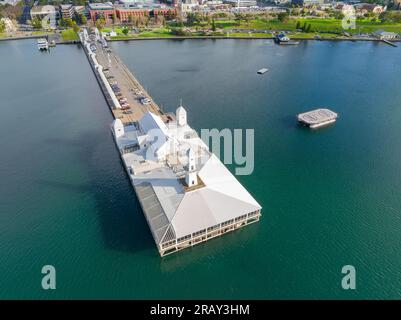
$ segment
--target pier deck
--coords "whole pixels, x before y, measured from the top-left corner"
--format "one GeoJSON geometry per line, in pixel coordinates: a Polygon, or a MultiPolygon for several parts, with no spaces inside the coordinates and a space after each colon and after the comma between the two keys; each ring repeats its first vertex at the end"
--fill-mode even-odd
{"type": "MultiPolygon", "coordinates": [[[[112,76],[109,83],[116,83],[121,91],[121,97],[116,97],[119,98],[124,97],[130,106],[128,110],[124,110],[119,108],[115,108],[104,84],[99,80],[101,88],[106,97],[108,103],[115,119],[119,119],[126,125],[136,122],[148,111],[150,111],[159,116],[166,122],[168,119],[168,115],[164,114],[160,107],[156,103],[135,77],[133,74],[117,55],[108,47],[104,48],[101,44],[93,40],[92,44],[96,46],[96,60],[103,68],[103,72],[107,77],[112,76]],[[150,104],[145,105],[140,102],[141,96],[150,99],[150,104]]],[[[88,55],[89,53],[87,48],[83,48],[88,55]]]]}
{"type": "Polygon", "coordinates": [[[80,35],[86,54],[101,88],[115,119],[112,125],[112,132],[123,163],[142,209],[161,257],[173,253],[246,226],[259,220],[261,207],[217,157],[209,151],[208,147],[188,124],[186,112],[182,105],[177,108],[176,115],[165,114],[152,99],[117,55],[107,48],[95,28],[95,34],[89,35],[86,30],[80,35]],[[123,103],[129,103],[129,110],[122,110],[123,103]],[[118,85],[119,96],[115,94],[114,82],[118,85]],[[141,103],[140,97],[149,99],[147,104],[141,103]],[[125,97],[125,102],[118,100],[125,97]]]}

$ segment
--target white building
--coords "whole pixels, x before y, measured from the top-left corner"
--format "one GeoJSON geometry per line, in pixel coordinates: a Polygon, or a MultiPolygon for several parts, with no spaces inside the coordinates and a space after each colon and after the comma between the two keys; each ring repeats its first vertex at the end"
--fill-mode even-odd
{"type": "Polygon", "coordinates": [[[223,0],[224,3],[231,4],[232,6],[241,7],[241,8],[246,7],[252,7],[257,6],[257,1],[255,0],[223,0]]]}
{"type": "Polygon", "coordinates": [[[397,38],[397,33],[384,31],[382,30],[378,30],[373,33],[374,36],[380,39],[385,40],[393,40],[397,38]]]}
{"type": "Polygon", "coordinates": [[[38,19],[42,19],[46,17],[52,16],[57,19],[58,17],[59,19],[59,12],[60,11],[56,10],[56,7],[52,5],[47,5],[45,6],[36,6],[32,7],[30,11],[30,15],[32,20],[38,18],[38,19]]]}
{"type": "Polygon", "coordinates": [[[7,5],[5,4],[13,5],[13,6],[17,4],[17,3],[21,1],[22,0],[0,0],[0,5],[7,5]]]}
{"type": "Polygon", "coordinates": [[[61,4],[60,7],[60,13],[62,18],[65,19],[72,18],[74,13],[74,8],[72,4],[61,4]]]}
{"type": "Polygon", "coordinates": [[[210,152],[205,144],[188,124],[185,109],[181,106],[177,109],[176,116],[177,120],[164,123],[160,117],[148,111],[143,115],[138,124],[122,127],[121,120],[115,120],[112,127],[117,145],[153,236],[159,251],[162,256],[182,249],[224,234],[259,220],[261,207],[216,156],[210,152]]]}

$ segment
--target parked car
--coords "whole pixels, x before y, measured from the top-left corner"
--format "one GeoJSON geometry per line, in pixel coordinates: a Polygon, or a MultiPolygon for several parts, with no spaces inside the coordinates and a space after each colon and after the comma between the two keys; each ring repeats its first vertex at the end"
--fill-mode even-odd
{"type": "Polygon", "coordinates": [[[140,99],[140,102],[145,105],[147,105],[151,103],[151,100],[147,98],[144,98],[140,99]]]}

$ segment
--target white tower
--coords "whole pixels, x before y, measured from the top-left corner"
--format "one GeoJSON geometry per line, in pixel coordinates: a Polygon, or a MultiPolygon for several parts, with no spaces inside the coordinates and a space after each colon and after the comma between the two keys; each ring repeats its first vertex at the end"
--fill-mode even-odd
{"type": "Polygon", "coordinates": [[[116,138],[119,138],[125,134],[124,127],[124,126],[121,120],[119,119],[115,119],[113,123],[113,131],[116,138]]]}
{"type": "Polygon", "coordinates": [[[187,152],[188,162],[188,166],[185,180],[188,187],[191,187],[197,185],[198,181],[197,180],[197,176],[195,158],[195,154],[194,152],[190,147],[187,152]]]}
{"type": "Polygon", "coordinates": [[[185,109],[183,107],[181,103],[180,105],[176,111],[176,117],[178,126],[185,126],[187,123],[187,113],[185,109]]]}

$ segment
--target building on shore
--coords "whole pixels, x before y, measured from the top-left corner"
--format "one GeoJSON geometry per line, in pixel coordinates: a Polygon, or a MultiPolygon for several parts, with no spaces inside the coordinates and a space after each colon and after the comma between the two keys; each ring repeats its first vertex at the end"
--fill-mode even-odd
{"type": "Polygon", "coordinates": [[[158,116],[150,111],[146,112],[136,125],[124,126],[121,120],[117,119],[113,122],[112,129],[119,152],[127,171],[160,254],[163,256],[200,243],[258,221],[261,215],[261,207],[256,201],[216,156],[210,152],[207,146],[187,123],[187,115],[185,110],[181,105],[176,112],[175,120],[166,123],[158,116]]]}
{"type": "Polygon", "coordinates": [[[85,6],[74,6],[74,14],[80,15],[84,15],[85,16],[88,18],[90,17],[89,15],[89,11],[87,10],[85,6]]]}
{"type": "Polygon", "coordinates": [[[89,4],[89,10],[90,18],[95,22],[98,18],[102,16],[106,21],[106,23],[110,22],[113,18],[113,16],[121,22],[127,22],[131,19],[134,19],[138,17],[142,17],[146,16],[151,17],[156,17],[160,15],[165,16],[174,17],[177,13],[176,8],[158,4],[132,2],[126,1],[122,3],[114,5],[110,3],[97,3],[89,4]]]}
{"type": "Polygon", "coordinates": [[[354,5],[356,11],[359,15],[363,15],[371,12],[376,14],[380,14],[387,10],[387,7],[385,6],[375,4],[365,3],[360,3],[354,5]]]}
{"type": "Polygon", "coordinates": [[[66,19],[71,19],[73,16],[74,12],[74,8],[72,4],[61,4],[60,7],[60,12],[61,18],[66,19]]]}
{"type": "Polygon", "coordinates": [[[60,18],[60,13],[58,9],[55,6],[51,5],[47,5],[45,6],[36,6],[32,7],[30,11],[30,15],[32,20],[37,18],[42,20],[44,18],[52,15],[53,13],[56,20],[60,18]]]}
{"type": "Polygon", "coordinates": [[[231,5],[235,7],[250,7],[257,6],[257,1],[255,0],[223,0],[223,3],[226,3],[231,5]]]}
{"type": "Polygon", "coordinates": [[[379,39],[384,40],[393,40],[397,38],[398,36],[398,34],[393,32],[389,32],[382,30],[378,30],[374,32],[373,35],[379,39]]]}
{"type": "Polygon", "coordinates": [[[324,3],[324,0],[291,0],[291,3],[294,5],[305,6],[316,5],[320,5],[324,3]]]}
{"type": "Polygon", "coordinates": [[[109,3],[89,3],[88,7],[89,9],[89,14],[92,21],[95,22],[98,18],[102,17],[104,18],[106,22],[108,22],[112,21],[113,17],[116,13],[114,7],[112,3],[108,2],[109,3]]]}
{"type": "Polygon", "coordinates": [[[19,0],[0,0],[0,5],[8,5],[6,4],[14,6],[15,5],[19,2],[21,1],[19,0]]]}

